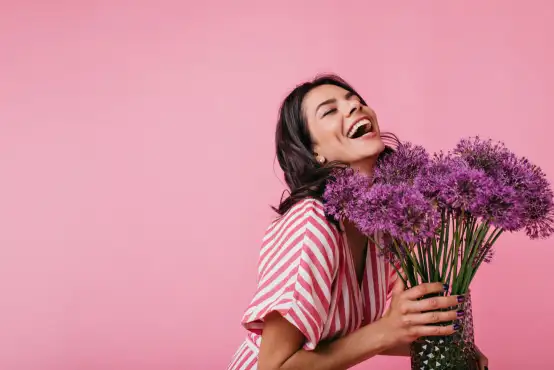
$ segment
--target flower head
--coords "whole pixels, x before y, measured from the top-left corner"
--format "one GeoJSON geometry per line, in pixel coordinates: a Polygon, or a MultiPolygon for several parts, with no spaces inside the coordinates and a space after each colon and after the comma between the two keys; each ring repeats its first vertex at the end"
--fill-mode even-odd
{"type": "Polygon", "coordinates": [[[417,243],[434,235],[439,219],[438,213],[428,200],[415,188],[406,184],[393,185],[387,184],[374,184],[369,192],[364,193],[353,206],[347,211],[348,218],[356,224],[360,231],[367,235],[378,233],[388,234],[394,239],[406,244],[417,243]]]}
{"type": "Polygon", "coordinates": [[[415,182],[416,187],[428,198],[434,200],[440,206],[456,213],[463,212],[474,214],[479,213],[487,203],[491,195],[491,189],[493,182],[483,171],[471,168],[464,160],[451,154],[447,155],[440,153],[433,157],[431,164],[420,173],[415,182]]]}
{"type": "Polygon", "coordinates": [[[328,182],[324,193],[325,209],[328,214],[338,220],[348,219],[355,224],[360,231],[366,235],[386,234],[402,243],[416,243],[433,235],[439,221],[439,216],[437,211],[427,199],[413,186],[403,183],[394,185],[390,184],[372,184],[371,178],[351,169],[345,169],[335,173],[328,182]]]}
{"type": "Polygon", "coordinates": [[[487,221],[492,225],[510,231],[515,231],[519,230],[523,227],[525,220],[521,202],[518,195],[513,188],[509,187],[497,182],[493,182],[487,193],[488,197],[486,201],[474,215],[487,221]]]}
{"type": "Polygon", "coordinates": [[[325,212],[338,220],[344,220],[347,216],[347,209],[352,208],[353,205],[364,192],[369,190],[371,183],[371,178],[356,171],[351,168],[345,168],[334,171],[327,182],[323,196],[325,203],[325,212]]]}
{"type": "Polygon", "coordinates": [[[464,160],[442,152],[434,154],[428,165],[419,173],[414,182],[415,185],[422,194],[428,198],[435,200],[445,188],[452,178],[452,174],[457,172],[466,170],[469,166],[464,160]]]}
{"type": "Polygon", "coordinates": [[[500,142],[494,142],[491,140],[483,140],[478,137],[466,138],[459,141],[454,150],[454,154],[458,155],[468,163],[470,167],[484,171],[489,176],[494,179],[499,178],[502,174],[502,168],[505,163],[515,156],[500,142]]]}
{"type": "Polygon", "coordinates": [[[505,147],[503,143],[494,143],[490,140],[482,140],[478,138],[460,140],[454,151],[473,168],[484,171],[496,184],[496,192],[495,201],[491,203],[492,209],[499,206],[496,210],[496,220],[503,218],[507,222],[509,217],[515,220],[511,223],[503,222],[505,228],[513,231],[524,228],[531,239],[549,237],[554,231],[554,196],[550,184],[542,170],[525,158],[519,158],[505,147]],[[512,204],[513,208],[508,210],[508,205],[512,204]],[[503,206],[499,203],[508,203],[503,206]],[[506,213],[501,215],[501,210],[506,213]]]}
{"type": "Polygon", "coordinates": [[[380,161],[376,167],[374,175],[375,183],[390,184],[412,183],[421,170],[425,168],[429,162],[429,156],[426,150],[421,146],[415,146],[408,142],[400,144],[395,152],[386,156],[380,161]]]}
{"type": "Polygon", "coordinates": [[[438,197],[439,202],[454,210],[475,214],[479,212],[487,203],[491,195],[491,187],[493,183],[490,178],[486,176],[484,172],[469,168],[463,168],[458,171],[452,172],[444,180],[444,188],[439,192],[438,197]]]}
{"type": "Polygon", "coordinates": [[[527,235],[532,239],[549,237],[554,231],[554,208],[553,193],[549,183],[543,171],[525,158],[515,158],[503,164],[502,173],[502,179],[505,184],[512,187],[518,196],[525,220],[524,224],[527,235]]]}

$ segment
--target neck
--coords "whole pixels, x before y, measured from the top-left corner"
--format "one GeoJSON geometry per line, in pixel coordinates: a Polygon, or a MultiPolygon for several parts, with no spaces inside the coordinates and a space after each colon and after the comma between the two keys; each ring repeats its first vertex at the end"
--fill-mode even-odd
{"type": "Polygon", "coordinates": [[[351,167],[359,172],[368,176],[372,176],[376,165],[377,157],[370,157],[359,161],[351,163],[351,167]]]}

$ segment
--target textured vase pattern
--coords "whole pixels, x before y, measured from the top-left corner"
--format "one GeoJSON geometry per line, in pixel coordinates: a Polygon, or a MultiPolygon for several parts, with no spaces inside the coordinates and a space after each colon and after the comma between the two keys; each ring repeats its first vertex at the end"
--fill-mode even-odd
{"type": "Polygon", "coordinates": [[[411,345],[411,370],[478,370],[475,351],[471,297],[468,292],[465,302],[461,303],[457,308],[464,310],[465,314],[459,322],[461,326],[459,330],[451,336],[429,337],[423,337],[419,339],[411,345]]]}

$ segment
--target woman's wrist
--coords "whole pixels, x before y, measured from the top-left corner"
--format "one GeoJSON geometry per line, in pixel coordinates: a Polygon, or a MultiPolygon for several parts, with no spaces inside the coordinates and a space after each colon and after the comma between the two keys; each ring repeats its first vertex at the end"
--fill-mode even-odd
{"type": "Polygon", "coordinates": [[[377,350],[379,354],[383,354],[391,351],[398,347],[400,343],[399,342],[391,327],[388,323],[386,317],[384,317],[365,327],[367,329],[367,335],[372,337],[378,344],[377,350]]]}
{"type": "Polygon", "coordinates": [[[395,330],[387,324],[386,319],[379,325],[382,325],[382,332],[383,332],[381,341],[382,343],[382,348],[379,353],[380,355],[391,356],[410,356],[410,344],[399,340],[395,334],[395,330]]]}
{"type": "Polygon", "coordinates": [[[381,355],[390,356],[399,356],[408,357],[411,355],[410,348],[410,344],[406,343],[402,343],[394,347],[388,349],[382,352],[381,351],[381,355]]]}

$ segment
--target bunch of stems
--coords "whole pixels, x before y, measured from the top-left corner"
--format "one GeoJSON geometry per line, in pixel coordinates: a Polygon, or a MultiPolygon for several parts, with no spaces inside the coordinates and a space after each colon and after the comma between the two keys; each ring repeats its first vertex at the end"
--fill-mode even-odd
{"type": "MultiPolygon", "coordinates": [[[[463,212],[456,214],[447,210],[441,210],[441,223],[436,236],[414,244],[406,244],[395,239],[391,239],[394,246],[387,248],[387,253],[393,253],[393,265],[400,277],[408,288],[424,283],[439,282],[446,284],[450,287],[450,294],[455,295],[467,293],[470,285],[478,269],[490,254],[493,246],[498,238],[502,234],[503,229],[492,226],[486,221],[481,221],[470,215],[463,212]]],[[[379,243],[374,240],[375,244],[379,246],[379,243]]]]}

